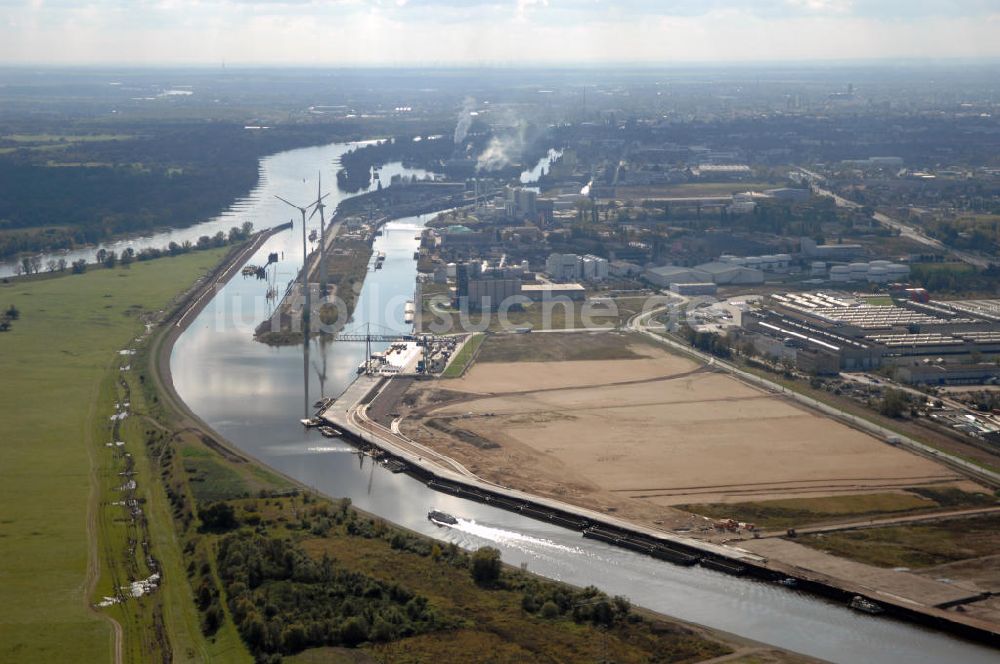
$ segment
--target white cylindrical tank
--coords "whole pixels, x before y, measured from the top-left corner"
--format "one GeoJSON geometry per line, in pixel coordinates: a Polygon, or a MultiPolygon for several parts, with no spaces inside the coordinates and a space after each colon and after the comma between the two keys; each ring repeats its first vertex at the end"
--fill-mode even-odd
{"type": "Polygon", "coordinates": [[[851,272],[849,266],[838,265],[830,268],[829,274],[831,281],[838,282],[846,282],[851,280],[851,272]]]}
{"type": "Polygon", "coordinates": [[[870,268],[869,263],[853,263],[848,266],[850,274],[852,280],[863,280],[867,279],[867,275],[870,268]]]}
{"type": "Polygon", "coordinates": [[[760,268],[762,263],[761,257],[748,257],[746,260],[746,267],[760,268]]]}
{"type": "Polygon", "coordinates": [[[884,283],[889,280],[889,276],[887,268],[882,266],[872,266],[868,272],[867,277],[868,281],[874,283],[884,283]]]}
{"type": "Polygon", "coordinates": [[[827,267],[825,262],[819,261],[815,261],[810,264],[810,272],[811,276],[821,277],[826,275],[827,271],[827,267]]]}
{"type": "Polygon", "coordinates": [[[892,264],[891,261],[879,259],[880,260],[874,260],[869,263],[870,267],[887,267],[892,264]]]}

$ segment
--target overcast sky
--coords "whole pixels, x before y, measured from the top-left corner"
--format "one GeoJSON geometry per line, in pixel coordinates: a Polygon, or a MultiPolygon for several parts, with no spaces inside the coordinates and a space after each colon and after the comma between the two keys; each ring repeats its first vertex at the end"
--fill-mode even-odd
{"type": "Polygon", "coordinates": [[[371,64],[453,64],[648,63],[899,58],[1000,58],[1000,0],[0,0],[0,64],[38,63],[193,64],[217,63],[354,65],[371,64]]]}

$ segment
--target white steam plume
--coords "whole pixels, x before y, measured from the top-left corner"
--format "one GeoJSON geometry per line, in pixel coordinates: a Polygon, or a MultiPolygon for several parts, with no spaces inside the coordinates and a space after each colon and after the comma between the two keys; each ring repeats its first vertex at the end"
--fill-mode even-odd
{"type": "Polygon", "coordinates": [[[493,171],[501,169],[514,163],[520,159],[525,146],[527,123],[522,120],[517,125],[514,131],[500,136],[494,136],[481,154],[477,157],[477,171],[493,171]]]}
{"type": "Polygon", "coordinates": [[[455,129],[453,142],[457,145],[462,143],[465,139],[472,122],[472,113],[475,107],[475,99],[471,97],[466,97],[463,102],[463,105],[458,117],[458,121],[455,129]]]}

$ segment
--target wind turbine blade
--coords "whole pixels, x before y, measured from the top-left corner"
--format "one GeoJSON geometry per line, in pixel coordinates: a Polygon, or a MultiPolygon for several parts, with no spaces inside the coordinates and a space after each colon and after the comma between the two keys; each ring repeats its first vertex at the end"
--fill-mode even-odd
{"type": "Polygon", "coordinates": [[[304,209],[300,207],[281,197],[277,195],[275,195],[275,197],[283,202],[296,209],[301,211],[304,209]]]}
{"type": "Polygon", "coordinates": [[[308,218],[310,221],[315,216],[318,211],[319,213],[320,208],[321,207],[317,206],[313,209],[313,211],[308,218]]]}

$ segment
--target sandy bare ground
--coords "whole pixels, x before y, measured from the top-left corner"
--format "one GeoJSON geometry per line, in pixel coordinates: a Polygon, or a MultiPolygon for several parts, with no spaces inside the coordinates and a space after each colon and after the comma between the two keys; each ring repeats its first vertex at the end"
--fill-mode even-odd
{"type": "Polygon", "coordinates": [[[463,379],[415,385],[407,400],[415,407],[417,417],[404,421],[403,432],[453,457],[481,476],[506,485],[559,498],[658,526],[704,528],[705,522],[670,508],[677,504],[750,500],[887,491],[922,485],[954,482],[959,478],[945,467],[888,445],[872,437],[720,373],[709,372],[690,361],[647,346],[641,348],[642,359],[567,362],[524,362],[476,364],[463,379]]]}
{"type": "Polygon", "coordinates": [[[979,594],[983,590],[972,582],[944,582],[908,571],[880,568],[839,557],[784,539],[772,539],[748,540],[740,543],[741,547],[771,558],[807,569],[820,570],[825,574],[842,579],[849,579],[854,583],[875,590],[875,595],[884,594],[890,598],[902,598],[928,606],[964,599],[979,594]]]}

